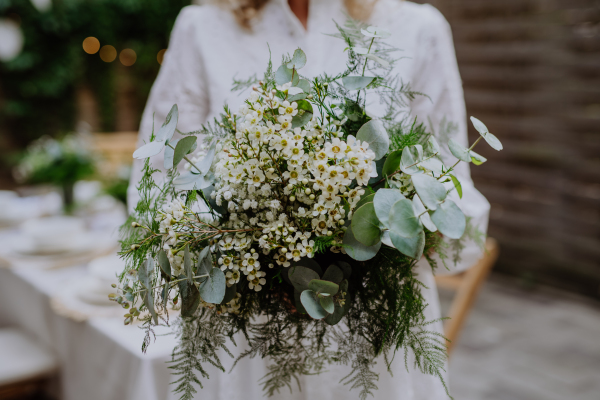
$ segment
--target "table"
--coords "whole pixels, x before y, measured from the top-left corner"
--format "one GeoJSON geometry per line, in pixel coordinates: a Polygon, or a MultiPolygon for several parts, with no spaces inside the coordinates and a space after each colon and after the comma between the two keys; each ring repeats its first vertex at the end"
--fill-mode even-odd
{"type": "MultiPolygon", "coordinates": [[[[169,384],[172,378],[167,364],[176,341],[175,336],[160,336],[150,345],[145,355],[141,351],[144,332],[136,326],[123,326],[123,318],[92,318],[84,322],[77,322],[55,314],[50,305],[50,299],[58,292],[65,281],[86,274],[85,265],[49,270],[26,265],[13,265],[13,268],[0,268],[0,326],[11,326],[20,328],[35,337],[41,343],[53,350],[58,357],[61,369],[60,374],[61,399],[66,400],[161,400],[178,398],[172,393],[173,387],[169,384]]],[[[170,334],[168,327],[159,327],[154,331],[158,334],[170,334]]]]}

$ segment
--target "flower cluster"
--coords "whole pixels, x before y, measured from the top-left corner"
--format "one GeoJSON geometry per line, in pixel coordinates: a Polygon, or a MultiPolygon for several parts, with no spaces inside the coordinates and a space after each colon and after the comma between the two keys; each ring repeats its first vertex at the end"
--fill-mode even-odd
{"type": "Polygon", "coordinates": [[[277,95],[278,91],[267,92],[257,88],[235,116],[235,135],[223,144],[215,170],[217,184],[212,196],[217,205],[226,207],[230,214],[225,227],[239,232],[221,238],[218,243],[221,254],[219,265],[226,274],[228,286],[237,283],[243,274],[249,282],[249,288],[259,291],[265,283],[263,268],[266,264],[271,268],[276,264],[287,267],[304,257],[313,257],[315,236],[329,236],[340,242],[344,232],[343,227],[361,197],[370,178],[376,175],[374,161],[375,155],[366,142],[361,142],[350,135],[347,140],[339,139],[339,121],[333,121],[321,127],[315,117],[301,127],[294,127],[294,118],[302,112],[295,101],[282,100],[277,95]],[[263,262],[259,252],[265,256],[263,262]]]}

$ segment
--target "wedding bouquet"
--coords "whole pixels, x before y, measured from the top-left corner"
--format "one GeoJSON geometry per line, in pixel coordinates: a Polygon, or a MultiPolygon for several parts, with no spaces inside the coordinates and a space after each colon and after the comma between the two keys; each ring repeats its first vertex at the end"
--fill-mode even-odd
{"type": "Polygon", "coordinates": [[[482,138],[498,151],[503,147],[479,120],[471,118],[481,137],[468,149],[450,139],[449,149],[458,160],[452,167],[442,164],[439,145],[423,126],[407,118],[407,104],[416,94],[388,72],[394,50],[383,41],[390,33],[375,27],[361,27],[350,21],[336,34],[348,44],[347,70],[336,76],[304,77],[300,72],[308,59],[299,48],[274,72],[270,60],[264,78],[235,82],[235,89],[253,89],[236,114],[226,107],[221,118],[178,140],[172,137],[177,130],[178,110],[175,104],[161,127],[133,156],[146,161],[139,187],[140,201],[123,230],[122,255],[129,263],[112,298],[126,308],[125,325],[139,318],[147,332],[142,348],[146,349],[156,324],[169,322],[169,310],[180,309],[181,317],[176,324],[180,342],[173,355],[173,368],[179,376],[177,390],[190,399],[199,381],[196,372],[207,378],[206,362],[224,370],[219,354],[230,354],[226,344],[239,332],[250,347],[240,357],[268,357],[273,362],[262,382],[268,396],[291,384],[299,375],[320,373],[329,364],[348,364],[352,371],[343,381],[359,391],[361,399],[374,392],[378,376],[371,368],[380,355],[389,366],[397,349],[414,353],[417,369],[440,377],[446,357],[444,337],[428,330],[423,311],[426,305],[412,267],[424,256],[435,268],[434,253],[443,257],[444,237],[460,239],[465,231],[466,217],[448,195],[454,189],[462,196],[461,184],[452,171],[460,161],[480,164],[486,160],[472,149],[482,138]],[[377,96],[388,106],[384,117],[375,119],[365,112],[366,96],[377,96]],[[150,157],[164,151],[165,181],[156,183],[150,157]]]}

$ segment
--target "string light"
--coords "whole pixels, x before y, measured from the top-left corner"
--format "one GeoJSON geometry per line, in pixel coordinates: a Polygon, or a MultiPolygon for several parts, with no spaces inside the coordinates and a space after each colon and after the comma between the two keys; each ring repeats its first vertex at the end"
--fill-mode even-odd
{"type": "Polygon", "coordinates": [[[164,55],[166,51],[166,49],[163,49],[159,51],[157,55],[157,59],[158,63],[162,65],[163,59],[164,59],[164,55]]]}
{"type": "Polygon", "coordinates": [[[100,48],[100,43],[98,39],[94,37],[87,37],[83,42],[83,49],[86,53],[90,54],[94,54],[98,52],[100,48]]]}
{"type": "Polygon", "coordinates": [[[117,52],[115,48],[113,46],[109,45],[104,45],[100,50],[100,58],[105,62],[111,62],[115,60],[117,56],[117,52]]]}
{"type": "Polygon", "coordinates": [[[134,50],[130,49],[125,49],[120,52],[119,59],[121,63],[125,66],[131,66],[136,62],[137,56],[136,52],[134,50]]]}

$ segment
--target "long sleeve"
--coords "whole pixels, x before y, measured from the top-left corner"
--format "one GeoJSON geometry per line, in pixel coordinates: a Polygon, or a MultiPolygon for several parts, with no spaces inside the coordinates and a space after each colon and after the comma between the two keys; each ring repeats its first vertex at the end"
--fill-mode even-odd
{"type": "MultiPolygon", "coordinates": [[[[452,165],[458,160],[449,152],[447,144],[451,137],[468,148],[467,122],[463,91],[455,54],[450,26],[441,14],[434,7],[424,6],[429,8],[429,21],[420,38],[419,56],[415,61],[415,69],[412,88],[428,96],[420,96],[411,104],[411,113],[433,131],[442,149],[442,158],[447,167],[452,165]]],[[[461,200],[455,189],[451,194],[450,198],[457,203],[467,217],[471,226],[484,233],[487,231],[490,205],[483,195],[474,187],[470,174],[469,164],[462,162],[455,168],[455,175],[461,183],[464,192],[461,200]]],[[[471,238],[463,238],[464,247],[460,254],[460,262],[453,262],[453,242],[447,251],[449,258],[446,264],[450,271],[443,267],[440,261],[436,274],[452,273],[459,272],[473,265],[483,255],[483,249],[471,238]]]]}
{"type": "MultiPolygon", "coordinates": [[[[177,19],[173,28],[168,49],[165,54],[162,66],[150,93],[141,121],[137,147],[148,142],[154,125],[155,132],[160,128],[173,104],[177,104],[179,111],[178,129],[183,132],[199,129],[210,111],[204,65],[197,39],[196,41],[198,14],[201,8],[197,6],[188,6],[182,10],[177,19]]],[[[136,188],[141,177],[144,160],[134,160],[132,174],[128,191],[128,207],[131,211],[137,203],[139,196],[136,188]]],[[[151,158],[152,165],[157,169],[164,171],[162,153],[151,158]]]]}

